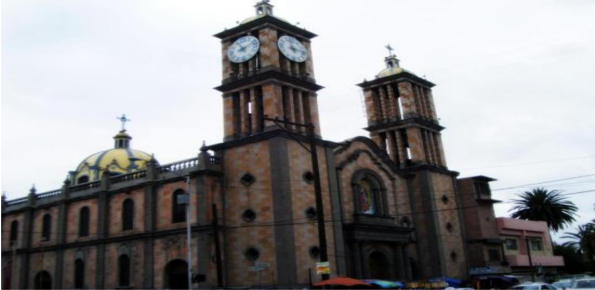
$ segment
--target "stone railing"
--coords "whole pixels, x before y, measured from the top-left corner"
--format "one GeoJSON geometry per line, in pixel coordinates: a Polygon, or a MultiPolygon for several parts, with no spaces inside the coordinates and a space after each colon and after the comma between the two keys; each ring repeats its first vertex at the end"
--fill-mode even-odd
{"type": "Polygon", "coordinates": [[[41,199],[50,198],[52,197],[61,195],[62,191],[61,189],[57,189],[59,190],[55,190],[43,193],[37,194],[36,197],[37,199],[41,199]]]}
{"type": "Polygon", "coordinates": [[[157,170],[160,173],[173,172],[194,167],[197,167],[199,164],[199,159],[197,158],[191,158],[193,159],[189,159],[177,162],[164,165],[158,167],[157,170]]]}
{"type": "Polygon", "coordinates": [[[114,184],[133,180],[145,178],[147,175],[147,171],[145,170],[141,170],[143,171],[139,171],[131,173],[115,176],[111,177],[110,180],[111,184],[114,184]]]}
{"type": "Polygon", "coordinates": [[[221,158],[213,156],[209,156],[209,163],[214,165],[218,165],[221,164],[221,158]]]}
{"type": "Polygon", "coordinates": [[[90,189],[100,187],[101,183],[101,181],[93,181],[95,182],[90,182],[72,186],[70,187],[69,192],[76,192],[90,189]]]}
{"type": "Polygon", "coordinates": [[[23,203],[27,203],[29,199],[28,195],[27,197],[24,197],[12,200],[6,202],[6,205],[11,206],[11,205],[15,205],[23,203]]]}

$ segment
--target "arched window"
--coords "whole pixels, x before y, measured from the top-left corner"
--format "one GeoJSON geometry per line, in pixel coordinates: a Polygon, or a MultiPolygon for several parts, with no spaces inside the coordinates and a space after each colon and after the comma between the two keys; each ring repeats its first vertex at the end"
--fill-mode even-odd
{"type": "Polygon", "coordinates": [[[80,184],[89,182],[89,176],[85,175],[81,176],[77,179],[77,184],[80,184]]]}
{"type": "Polygon", "coordinates": [[[75,262],[75,266],[74,281],[74,288],[79,289],[80,289],[84,288],[85,280],[85,264],[83,260],[78,258],[75,262]]]}
{"type": "Polygon", "coordinates": [[[42,240],[45,241],[49,241],[51,237],[51,230],[52,222],[51,215],[49,214],[47,214],[43,216],[42,225],[42,240]]]}
{"type": "Polygon", "coordinates": [[[79,218],[79,237],[85,237],[89,235],[89,215],[90,215],[88,207],[84,207],[80,209],[79,218]]]}
{"type": "Polygon", "coordinates": [[[119,257],[118,262],[118,267],[119,275],[118,273],[119,282],[119,286],[124,287],[129,286],[130,282],[130,258],[126,255],[124,254],[119,257]]]}
{"type": "Polygon", "coordinates": [[[50,274],[46,271],[42,271],[38,273],[37,273],[34,279],[34,289],[52,289],[52,279],[50,274]]]}
{"type": "Polygon", "coordinates": [[[122,209],[122,229],[123,231],[128,230],[132,230],[134,226],[134,204],[133,200],[129,199],[127,199],[123,202],[122,209]]]}
{"type": "Polygon", "coordinates": [[[377,202],[376,204],[377,195],[370,181],[366,179],[362,179],[359,183],[359,191],[357,194],[360,206],[360,213],[367,214],[377,214],[377,202]]]}
{"type": "Polygon", "coordinates": [[[355,173],[352,181],[354,196],[354,200],[356,207],[356,211],[358,214],[373,215],[385,215],[387,212],[385,198],[386,191],[379,176],[375,172],[365,169],[367,170],[361,170],[355,173]]]}
{"type": "Polygon", "coordinates": [[[18,237],[18,232],[19,224],[16,220],[11,223],[10,234],[10,245],[12,245],[16,244],[18,237]]]}
{"type": "Polygon", "coordinates": [[[186,194],[184,190],[179,189],[174,192],[172,196],[172,222],[174,223],[181,222],[185,222],[186,220],[186,203],[187,198],[186,194]]]}

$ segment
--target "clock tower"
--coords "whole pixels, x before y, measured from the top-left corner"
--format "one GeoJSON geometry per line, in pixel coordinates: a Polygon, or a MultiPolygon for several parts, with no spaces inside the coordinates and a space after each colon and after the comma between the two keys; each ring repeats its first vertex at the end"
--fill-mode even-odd
{"type": "MultiPolygon", "coordinates": [[[[316,84],[312,63],[311,40],[316,34],[291,24],[273,14],[273,6],[267,1],[261,1],[255,5],[255,15],[243,21],[237,26],[214,35],[222,41],[222,64],[223,70],[222,85],[216,88],[223,93],[224,109],[224,141],[231,141],[253,136],[266,131],[274,130],[276,126],[270,121],[263,120],[264,116],[302,124],[314,124],[316,133],[320,137],[317,97],[316,92],[323,88],[316,84]]],[[[288,125],[286,129],[304,134],[306,130],[288,125]]]]}
{"type": "MultiPolygon", "coordinates": [[[[314,125],[319,164],[324,212],[331,212],[328,184],[328,163],[332,156],[331,143],[321,139],[317,98],[317,93],[322,87],[316,83],[312,61],[311,41],[316,35],[274,15],[273,7],[268,0],[263,0],[255,5],[255,15],[246,19],[233,28],[227,29],[215,35],[222,42],[222,84],[215,88],[223,93],[224,135],[223,143],[209,147],[222,159],[226,187],[221,197],[225,206],[221,213],[227,228],[225,232],[224,258],[226,271],[226,286],[255,285],[274,285],[281,288],[293,288],[308,283],[308,271],[321,258],[318,242],[318,229],[311,216],[317,214],[310,152],[301,146],[308,141],[306,127],[297,125],[314,125]],[[256,281],[254,273],[245,269],[258,267],[268,265],[260,271],[262,281],[256,281]],[[274,122],[269,120],[275,118],[286,122],[274,122]]],[[[332,239],[331,224],[327,223],[327,240],[332,239]]]]}

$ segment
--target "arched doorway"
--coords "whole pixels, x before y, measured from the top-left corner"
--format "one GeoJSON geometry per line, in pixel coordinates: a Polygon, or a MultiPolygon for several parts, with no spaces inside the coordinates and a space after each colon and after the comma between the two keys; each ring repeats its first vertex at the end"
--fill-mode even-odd
{"type": "Polygon", "coordinates": [[[374,251],[376,252],[371,253],[369,257],[369,263],[368,261],[370,272],[370,279],[390,279],[390,267],[388,259],[384,254],[378,251],[374,251]]]}
{"type": "Polygon", "coordinates": [[[182,260],[172,260],[166,265],[164,273],[164,289],[188,289],[188,266],[186,262],[182,260]]]}
{"type": "Polygon", "coordinates": [[[42,271],[38,273],[37,274],[34,279],[34,289],[52,289],[52,280],[50,274],[46,271],[42,271]]]}

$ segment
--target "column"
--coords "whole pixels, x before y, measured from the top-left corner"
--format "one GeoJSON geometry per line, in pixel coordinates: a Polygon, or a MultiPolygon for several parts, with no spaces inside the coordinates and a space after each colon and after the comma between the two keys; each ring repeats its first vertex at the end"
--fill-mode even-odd
{"type": "Polygon", "coordinates": [[[434,136],[435,143],[437,144],[437,151],[440,165],[446,167],[446,161],[445,159],[443,146],[440,134],[439,133],[435,133],[434,136]]]}
{"type": "Polygon", "coordinates": [[[406,140],[404,140],[404,138],[399,130],[395,130],[395,134],[397,146],[397,151],[399,159],[401,162],[400,167],[402,168],[406,166],[407,164],[407,149],[405,145],[406,140]]]}
{"type": "Polygon", "coordinates": [[[315,78],[313,66],[313,59],[312,54],[311,45],[309,41],[302,41],[302,43],[306,49],[308,55],[305,62],[306,62],[306,73],[308,74],[308,78],[314,79],[315,78]]]}
{"type": "MultiPolygon", "coordinates": [[[[296,123],[302,124],[306,124],[305,123],[303,108],[303,101],[301,97],[301,91],[297,89],[296,88],[293,92],[294,96],[294,102],[293,106],[294,108],[296,123]]],[[[300,127],[295,131],[302,132],[306,132],[304,128],[300,127]]]]}
{"type": "Polygon", "coordinates": [[[231,41],[228,41],[222,44],[222,78],[223,80],[228,79],[231,75],[232,71],[231,70],[231,65],[227,55],[228,50],[231,45],[231,41]]]}
{"type": "MultiPolygon", "coordinates": [[[[259,30],[259,38],[261,45],[259,53],[260,53],[260,60],[262,68],[269,67],[280,67],[280,63],[279,61],[280,57],[278,47],[277,49],[278,34],[276,30],[271,28],[266,28],[259,30]]],[[[224,54],[226,56],[226,50],[224,54]]]]}
{"type": "Polygon", "coordinates": [[[398,88],[400,93],[401,101],[403,112],[403,118],[406,119],[411,117],[417,115],[417,110],[415,104],[414,95],[412,91],[412,85],[406,82],[398,83],[398,88]]]}
{"type": "Polygon", "coordinates": [[[429,164],[434,164],[434,162],[432,154],[432,150],[431,148],[427,130],[421,129],[420,129],[422,136],[422,141],[426,158],[426,162],[429,164]]]}
{"type": "Polygon", "coordinates": [[[260,108],[257,93],[257,89],[258,88],[255,87],[251,88],[251,96],[252,116],[251,114],[252,120],[251,124],[252,126],[252,130],[253,134],[259,132],[260,132],[260,127],[259,125],[261,121],[261,117],[262,115],[260,111],[260,108]]]}
{"type": "Polygon", "coordinates": [[[434,133],[430,131],[427,131],[428,138],[427,139],[429,140],[431,152],[433,160],[433,164],[438,165],[440,163],[437,152],[437,146],[434,139],[434,133]]]}
{"type": "Polygon", "coordinates": [[[382,87],[378,87],[379,97],[380,99],[381,109],[383,117],[382,121],[384,122],[388,121],[390,114],[389,116],[388,107],[388,103],[387,105],[388,100],[386,99],[386,95],[382,87]]]}
{"type": "Polygon", "coordinates": [[[388,136],[390,152],[390,155],[392,159],[395,163],[399,165],[401,160],[399,156],[397,144],[395,131],[388,131],[388,136]]]}
{"type": "MultiPolygon", "coordinates": [[[[293,89],[289,86],[287,90],[288,98],[288,107],[286,111],[288,112],[288,116],[285,117],[291,122],[296,122],[296,118],[294,106],[295,100],[294,101],[295,95],[294,97],[293,89]]],[[[289,128],[294,131],[297,129],[296,126],[291,125],[289,128]]]]}
{"type": "Polygon", "coordinates": [[[424,163],[426,159],[425,152],[424,152],[422,136],[419,128],[410,127],[406,129],[408,139],[409,147],[411,154],[411,158],[413,162],[424,163]]]}
{"type": "MultiPolygon", "coordinates": [[[[264,111],[263,114],[271,118],[282,118],[282,103],[280,99],[281,94],[279,86],[273,83],[269,83],[262,86],[263,107],[264,111]]],[[[273,130],[277,129],[276,125],[271,121],[265,121],[264,123],[265,131],[273,130]]]]}
{"type": "Polygon", "coordinates": [[[412,89],[414,101],[415,106],[417,110],[417,116],[420,117],[424,115],[423,108],[423,106],[421,102],[421,98],[418,91],[418,86],[414,84],[412,84],[412,89]]]}
{"type": "Polygon", "coordinates": [[[396,121],[401,119],[398,107],[398,103],[397,96],[391,84],[390,84],[386,86],[387,88],[389,98],[390,110],[390,114],[391,120],[392,120],[396,121]]]}
{"type": "Polygon", "coordinates": [[[251,132],[250,123],[249,109],[248,107],[250,100],[250,91],[249,89],[245,89],[240,92],[240,104],[241,126],[241,136],[249,136],[250,130],[251,132]]]}
{"type": "Polygon", "coordinates": [[[233,139],[234,130],[233,121],[233,99],[232,95],[228,93],[229,94],[224,94],[223,99],[223,103],[224,125],[224,141],[228,141],[233,139]]]}
{"type": "Polygon", "coordinates": [[[321,131],[319,119],[319,115],[317,99],[317,94],[315,93],[310,93],[309,92],[308,97],[310,104],[310,114],[311,122],[314,124],[315,128],[315,135],[317,136],[321,136],[321,131]]]}
{"type": "Polygon", "coordinates": [[[376,108],[377,107],[375,101],[373,91],[369,89],[366,90],[364,90],[364,96],[367,115],[368,122],[368,126],[372,126],[378,123],[380,119],[379,113],[380,114],[376,108]]]}
{"type": "Polygon", "coordinates": [[[430,115],[433,120],[437,122],[437,120],[438,120],[434,102],[432,92],[430,89],[425,89],[425,94],[427,98],[430,110],[430,115]]]}

